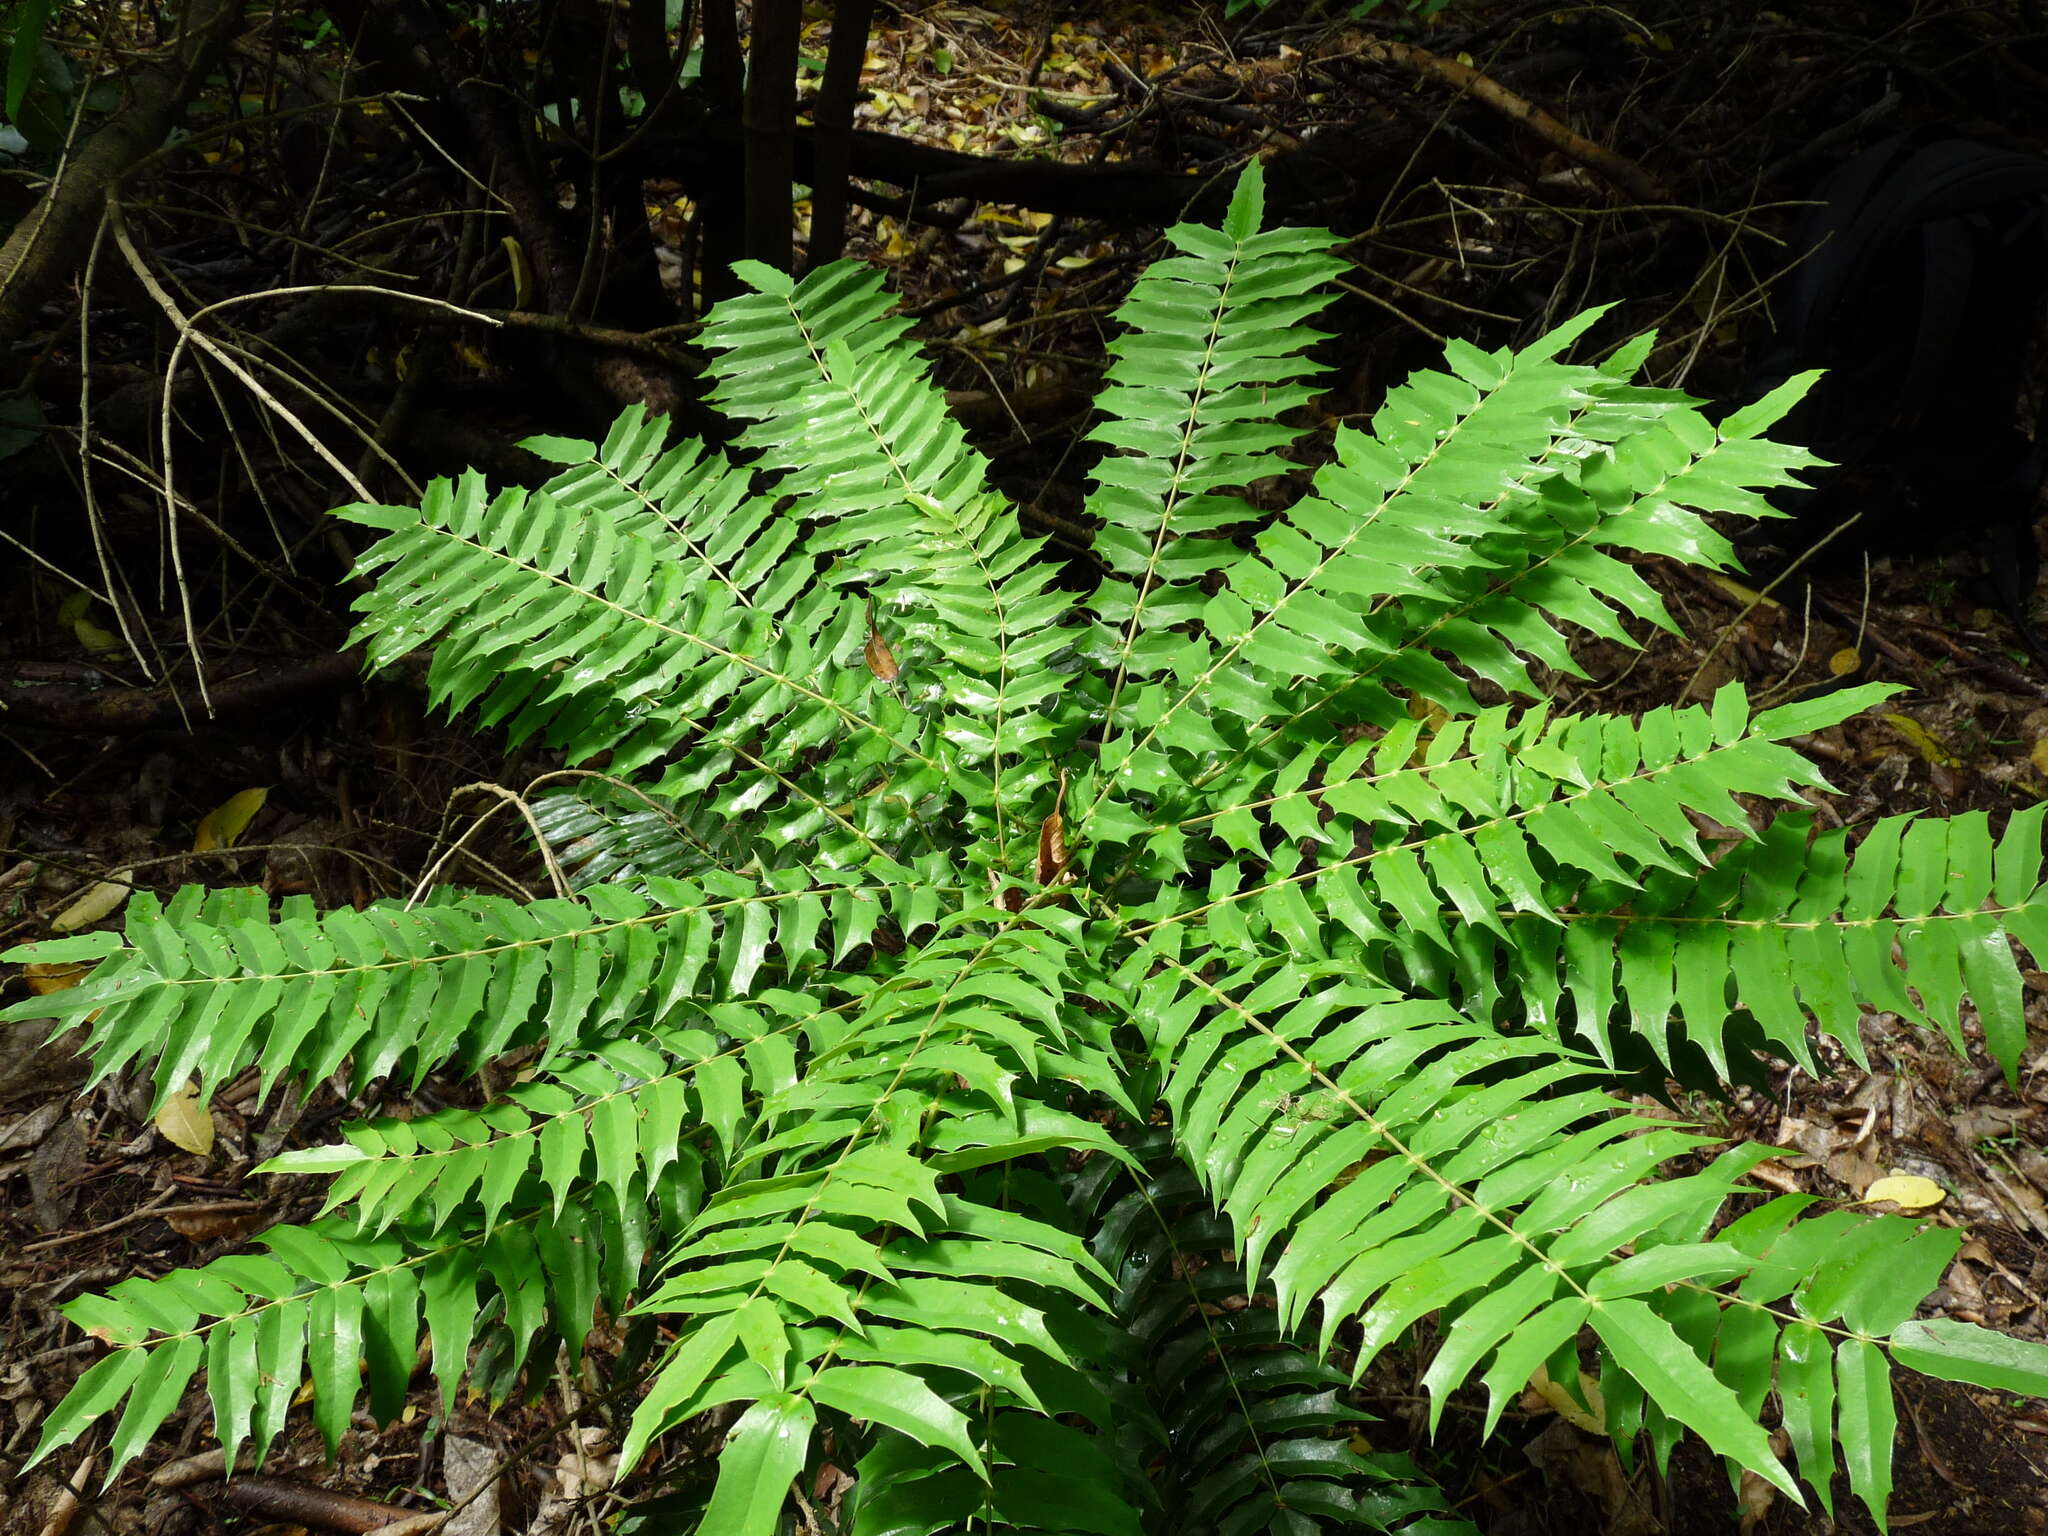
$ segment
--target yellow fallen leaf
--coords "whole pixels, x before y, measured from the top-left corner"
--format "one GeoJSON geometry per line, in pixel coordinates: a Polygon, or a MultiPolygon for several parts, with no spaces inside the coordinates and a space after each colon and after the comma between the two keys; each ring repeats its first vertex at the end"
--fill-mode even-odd
{"type": "Polygon", "coordinates": [[[31,992],[39,996],[48,995],[76,986],[92,969],[91,964],[76,962],[32,962],[23,967],[22,975],[31,992]]]}
{"type": "Polygon", "coordinates": [[[118,636],[85,618],[81,617],[73,622],[73,630],[82,645],[90,652],[103,652],[120,649],[121,642],[118,636]]]}
{"type": "Polygon", "coordinates": [[[126,900],[132,889],[129,871],[119,871],[112,878],[98,882],[88,888],[52,920],[51,929],[57,933],[68,933],[95,923],[115,912],[126,900]]]}
{"type": "Polygon", "coordinates": [[[1585,1372],[1579,1372],[1579,1389],[1591,1411],[1551,1376],[1546,1367],[1539,1366],[1528,1384],[1561,1418],[1586,1433],[1596,1435],[1606,1435],[1604,1401],[1597,1381],[1585,1372]]]}
{"type": "Polygon", "coordinates": [[[1916,748],[1924,760],[1934,766],[1957,768],[1964,766],[1961,760],[1950,752],[1918,722],[1903,714],[1889,713],[1881,718],[1916,748]]]}
{"type": "Polygon", "coordinates": [[[199,1100],[196,1086],[189,1080],[169,1095],[155,1118],[155,1124],[165,1138],[183,1150],[202,1156],[209,1152],[215,1140],[215,1127],[209,1111],[199,1100]]]}
{"type": "Polygon", "coordinates": [[[533,295],[534,285],[532,270],[522,246],[516,238],[508,235],[501,237],[501,244],[508,257],[514,284],[513,310],[522,310],[527,307],[533,295]]]}
{"type": "Polygon", "coordinates": [[[1759,606],[1776,608],[1780,606],[1775,600],[1755,590],[1724,575],[1712,574],[1708,579],[1716,586],[1745,606],[1759,606]]]}
{"type": "Polygon", "coordinates": [[[1904,1211],[1915,1211],[1928,1209],[1941,1204],[1947,1192],[1933,1180],[1920,1176],[1893,1174],[1874,1181],[1864,1193],[1863,1203],[1891,1202],[1904,1211]]]}
{"type": "Polygon", "coordinates": [[[79,591],[68,594],[58,606],[59,620],[69,625],[81,645],[90,652],[101,652],[120,648],[121,642],[117,636],[94,622],[88,615],[94,597],[90,592],[79,591]]]}
{"type": "MultiPolygon", "coordinates": [[[[71,988],[81,983],[96,967],[97,962],[33,962],[23,966],[22,978],[34,995],[45,996],[71,988]]],[[[84,1021],[89,1024],[96,1022],[100,1015],[98,1009],[86,1014],[84,1021]]]]}
{"type": "Polygon", "coordinates": [[[1829,658],[1828,669],[1831,674],[1838,677],[1850,675],[1860,669],[1863,663],[1862,657],[1854,647],[1844,647],[1836,652],[1829,658]]]}
{"type": "Polygon", "coordinates": [[[2034,768],[2044,776],[2048,776],[2048,735],[2044,735],[2036,741],[2030,753],[2030,761],[2034,768]]]}
{"type": "Polygon", "coordinates": [[[239,792],[203,817],[195,832],[193,852],[203,852],[231,847],[266,803],[268,787],[258,787],[239,792]]]}

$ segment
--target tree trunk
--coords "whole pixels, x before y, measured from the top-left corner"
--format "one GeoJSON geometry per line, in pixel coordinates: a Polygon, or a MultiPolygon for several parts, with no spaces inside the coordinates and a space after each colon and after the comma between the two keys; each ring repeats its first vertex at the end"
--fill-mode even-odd
{"type": "MultiPolygon", "coordinates": [[[[739,286],[730,269],[743,253],[741,214],[742,176],[738,160],[726,160],[717,166],[698,191],[703,303],[707,305],[736,291],[739,286]]],[[[705,0],[703,22],[703,55],[701,77],[713,117],[728,124],[738,124],[742,114],[744,63],[741,53],[734,0],[705,0]]]]}
{"type": "Polygon", "coordinates": [[[841,257],[845,247],[853,115],[858,99],[862,69],[875,0],[836,0],[826,70],[814,113],[814,158],[811,231],[806,266],[812,271],[841,257]]]}
{"type": "Polygon", "coordinates": [[[131,94],[126,106],[89,138],[0,247],[0,347],[20,341],[29,334],[41,309],[81,271],[111,191],[127,172],[158,149],[222,56],[243,14],[243,0],[184,0],[176,42],[170,56],[140,65],[130,76],[131,94]]]}
{"type": "MultiPolygon", "coordinates": [[[[658,109],[667,93],[677,71],[678,59],[670,53],[666,37],[664,0],[630,0],[627,15],[627,37],[631,77],[644,102],[644,111],[651,113],[658,109]]],[[[680,46],[687,53],[689,39],[685,33],[680,46]]]]}
{"type": "Polygon", "coordinates": [[[802,17],[801,0],[755,0],[749,45],[743,122],[746,148],[746,188],[745,251],[748,257],[786,272],[793,268],[791,205],[795,158],[795,82],[802,17]]]}

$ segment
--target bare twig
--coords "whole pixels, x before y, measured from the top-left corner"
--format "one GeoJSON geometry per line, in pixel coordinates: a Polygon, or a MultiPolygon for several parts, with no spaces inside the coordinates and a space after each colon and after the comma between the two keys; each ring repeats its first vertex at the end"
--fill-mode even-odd
{"type": "Polygon", "coordinates": [[[1661,183],[1635,161],[1578,134],[1527,99],[1473,67],[1400,41],[1372,39],[1357,50],[1358,56],[1377,62],[1389,63],[1449,84],[1524,128],[1640,201],[1663,202],[1670,196],[1661,183]]]}

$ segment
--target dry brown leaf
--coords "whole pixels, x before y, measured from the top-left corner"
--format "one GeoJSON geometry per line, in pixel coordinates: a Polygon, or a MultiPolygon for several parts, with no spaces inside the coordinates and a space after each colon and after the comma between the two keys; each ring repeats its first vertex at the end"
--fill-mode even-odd
{"type": "Polygon", "coordinates": [[[179,1235],[194,1243],[205,1243],[246,1236],[271,1224],[271,1214],[262,1208],[247,1209],[242,1203],[211,1210],[173,1214],[164,1217],[166,1224],[179,1235]]]}
{"type": "Polygon", "coordinates": [[[1052,885],[1063,875],[1069,860],[1069,850],[1065,839],[1063,810],[1066,782],[1065,770],[1061,770],[1054,810],[1041,822],[1036,868],[1037,881],[1041,887],[1052,885]]]}
{"type": "Polygon", "coordinates": [[[27,1172],[31,1213],[39,1230],[50,1233],[65,1230],[75,1212],[80,1184],[87,1166],[87,1135],[79,1117],[62,1119],[42,1139],[28,1160],[27,1172]]]}
{"type": "Polygon", "coordinates": [[[93,968],[91,964],[82,962],[34,962],[23,966],[22,975],[33,994],[47,995],[76,986],[93,968]]]}
{"type": "Polygon", "coordinates": [[[186,1151],[203,1156],[210,1152],[215,1138],[215,1126],[209,1110],[200,1102],[196,1085],[189,1080],[169,1095],[155,1118],[156,1127],[172,1144],[186,1151]]]}
{"type": "MultiPolygon", "coordinates": [[[[1776,1488],[1759,1475],[1745,1468],[1740,1475],[1738,1487],[1739,1536],[1749,1536],[1770,1513],[1776,1503],[1776,1488]]],[[[1772,1448],[1781,1458],[1790,1448],[1789,1437],[1781,1428],[1772,1434],[1772,1448]]]]}
{"type": "Polygon", "coordinates": [[[106,880],[100,881],[89,887],[51,921],[52,932],[62,934],[86,927],[109,916],[123,905],[133,889],[129,871],[123,870],[106,880]]]}
{"type": "Polygon", "coordinates": [[[867,636],[863,649],[864,660],[871,673],[878,679],[886,683],[894,683],[900,672],[899,662],[876,624],[871,603],[867,636]]]}

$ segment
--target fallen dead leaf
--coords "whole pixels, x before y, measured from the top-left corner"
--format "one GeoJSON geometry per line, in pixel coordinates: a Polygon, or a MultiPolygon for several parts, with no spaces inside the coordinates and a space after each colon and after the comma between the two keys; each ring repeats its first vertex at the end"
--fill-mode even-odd
{"type": "Polygon", "coordinates": [[[14,1151],[38,1145],[55,1127],[68,1108],[64,1098],[58,1097],[49,1100],[0,1131],[0,1152],[14,1151]]]}
{"type": "Polygon", "coordinates": [[[80,1178],[87,1166],[86,1152],[88,1137],[79,1119],[65,1118],[40,1142],[29,1161],[27,1172],[31,1198],[31,1211],[39,1231],[54,1232],[65,1229],[76,1207],[80,1178]]]}
{"type": "Polygon", "coordinates": [[[59,934],[72,932],[104,919],[122,906],[132,891],[131,872],[124,870],[89,887],[51,921],[52,931],[59,934]]]}
{"type": "Polygon", "coordinates": [[[23,966],[22,975],[32,993],[39,995],[48,995],[77,985],[92,969],[91,964],[82,962],[34,962],[23,966]]]}
{"type": "Polygon", "coordinates": [[[1546,1367],[1539,1367],[1528,1383],[1530,1390],[1537,1394],[1541,1401],[1574,1427],[1593,1435],[1605,1435],[1604,1403],[1597,1381],[1582,1371],[1578,1383],[1584,1405],[1551,1376],[1546,1367]]]}
{"type": "Polygon", "coordinates": [[[1865,1205],[1873,1205],[1882,1200],[1888,1200],[1902,1211],[1929,1211],[1948,1198],[1948,1192],[1931,1179],[1924,1179],[1913,1173],[1894,1173],[1885,1178],[1876,1180],[1862,1193],[1865,1205]]]}
{"type": "Polygon", "coordinates": [[[271,1224],[272,1215],[265,1207],[249,1208],[246,1202],[210,1210],[167,1215],[165,1221],[178,1235],[196,1243],[211,1243],[227,1238],[240,1238],[271,1224]]]}
{"type": "Polygon", "coordinates": [[[155,1118],[156,1127],[172,1144],[196,1155],[206,1156],[214,1144],[215,1126],[209,1110],[200,1102],[196,1085],[189,1080],[169,1095],[155,1118]]]}
{"type": "Polygon", "coordinates": [[[234,844],[267,801],[268,787],[259,787],[240,791],[205,815],[196,828],[193,846],[194,853],[227,848],[234,844]]]}
{"type": "Polygon", "coordinates": [[[1957,757],[1916,720],[1902,714],[1888,713],[1881,717],[1899,735],[1911,744],[1923,759],[1933,766],[1952,769],[1963,767],[1962,760],[1957,757]]]}
{"type": "Polygon", "coordinates": [[[443,1536],[496,1536],[501,1522],[498,1486],[499,1457],[493,1448],[480,1440],[451,1436],[443,1441],[443,1471],[450,1500],[459,1508],[443,1528],[443,1536]]]}

